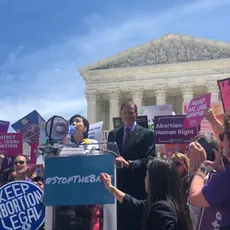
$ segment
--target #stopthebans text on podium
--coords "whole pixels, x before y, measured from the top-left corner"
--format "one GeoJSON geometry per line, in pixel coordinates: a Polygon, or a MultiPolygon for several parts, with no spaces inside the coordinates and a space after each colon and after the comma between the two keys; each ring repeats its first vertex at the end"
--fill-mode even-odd
{"type": "Polygon", "coordinates": [[[58,155],[50,157],[48,154],[45,158],[45,172],[44,181],[45,185],[44,192],[44,204],[46,207],[45,230],[54,229],[56,216],[55,207],[70,206],[88,206],[99,205],[103,206],[103,229],[117,230],[116,200],[114,198],[106,189],[103,182],[100,179],[100,173],[108,173],[112,178],[112,183],[116,186],[116,163],[115,159],[119,154],[116,143],[98,143],[95,145],[95,142],[93,148],[91,144],[82,144],[79,146],[69,145],[63,147],[58,155]]]}

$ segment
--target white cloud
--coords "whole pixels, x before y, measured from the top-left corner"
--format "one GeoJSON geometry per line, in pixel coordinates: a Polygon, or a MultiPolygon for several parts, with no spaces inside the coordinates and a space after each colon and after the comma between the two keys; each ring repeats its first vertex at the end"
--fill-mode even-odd
{"type": "Polygon", "coordinates": [[[75,113],[81,112],[81,114],[83,113],[87,106],[84,100],[84,98],[75,99],[64,101],[59,98],[55,101],[50,102],[47,98],[43,99],[23,100],[18,100],[16,104],[15,101],[8,100],[0,101],[0,107],[2,108],[1,111],[5,111],[0,113],[1,117],[1,120],[6,120],[6,121],[10,120],[14,122],[31,112],[35,109],[39,112],[40,112],[44,119],[48,119],[51,115],[58,115],[62,114],[65,115],[66,120],[67,119],[75,113]],[[10,117],[8,116],[10,113],[10,117]]]}
{"type": "MultiPolygon", "coordinates": [[[[160,11],[152,15],[147,15],[143,12],[135,12],[134,17],[123,18],[123,22],[116,25],[112,25],[107,22],[110,20],[103,20],[103,16],[98,17],[100,22],[97,26],[95,14],[92,21],[87,15],[87,25],[91,31],[86,35],[73,37],[64,43],[52,46],[23,57],[18,56],[14,56],[13,61],[5,63],[0,69],[2,72],[1,86],[3,90],[0,94],[4,100],[0,104],[1,109],[0,114],[0,119],[14,121],[35,109],[43,116],[48,118],[54,114],[59,114],[63,116],[70,116],[72,113],[85,112],[86,108],[86,102],[84,98],[84,82],[76,71],[78,67],[89,64],[91,62],[116,53],[133,46],[147,41],[171,32],[183,33],[189,35],[205,37],[211,34],[217,38],[218,34],[224,34],[226,21],[220,21],[224,19],[216,17],[217,14],[223,15],[222,11],[226,9],[230,4],[229,0],[201,0],[192,2],[186,5],[178,5],[166,10],[160,11]],[[19,70],[19,75],[16,76],[10,73],[14,69],[19,70]],[[211,16],[215,13],[215,17],[211,16]]],[[[17,50],[18,54],[25,47],[21,45],[17,50]]]]}

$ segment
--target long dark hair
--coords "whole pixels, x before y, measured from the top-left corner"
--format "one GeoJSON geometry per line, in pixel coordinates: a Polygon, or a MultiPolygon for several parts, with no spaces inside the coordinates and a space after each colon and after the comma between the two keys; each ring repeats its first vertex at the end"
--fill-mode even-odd
{"type": "Polygon", "coordinates": [[[181,228],[185,230],[190,229],[190,225],[188,215],[187,217],[185,209],[186,207],[186,201],[182,191],[180,178],[176,167],[173,162],[169,159],[156,158],[149,162],[147,167],[148,179],[149,188],[148,189],[148,196],[146,206],[146,210],[144,211],[143,222],[143,230],[145,229],[145,226],[152,208],[155,202],[160,201],[166,201],[173,207],[173,211],[178,218],[178,223],[181,228]]]}

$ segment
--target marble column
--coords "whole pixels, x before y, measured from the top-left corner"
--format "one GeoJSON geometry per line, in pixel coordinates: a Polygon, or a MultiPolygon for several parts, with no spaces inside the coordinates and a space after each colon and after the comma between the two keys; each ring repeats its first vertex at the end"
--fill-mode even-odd
{"type": "Polygon", "coordinates": [[[186,113],[187,107],[190,101],[193,99],[194,95],[194,85],[195,87],[194,83],[183,83],[180,85],[183,99],[182,106],[182,114],[186,113]]]}
{"type": "Polygon", "coordinates": [[[132,96],[132,100],[137,106],[138,107],[142,106],[143,102],[143,88],[139,87],[130,87],[130,91],[132,96]]]}
{"type": "Polygon", "coordinates": [[[166,100],[167,94],[166,96],[167,89],[167,85],[158,85],[160,86],[155,85],[154,84],[153,89],[155,93],[156,99],[156,105],[165,105],[167,103],[166,100]]]}
{"type": "Polygon", "coordinates": [[[117,117],[121,115],[120,114],[119,109],[120,111],[119,105],[120,93],[120,89],[118,88],[114,88],[112,89],[108,89],[107,91],[109,99],[109,120],[110,118],[109,124],[109,128],[110,130],[113,129],[113,117],[117,117]]]}
{"type": "Polygon", "coordinates": [[[102,122],[103,120],[103,124],[104,130],[110,129],[109,128],[109,108],[108,101],[102,100],[100,101],[101,117],[102,122]]]}
{"type": "Polygon", "coordinates": [[[207,93],[211,93],[211,103],[214,103],[219,102],[219,89],[217,83],[217,81],[209,81],[207,82],[206,83],[206,91],[207,93]]]}
{"type": "Polygon", "coordinates": [[[96,123],[97,122],[96,118],[97,120],[97,108],[96,110],[97,104],[97,91],[95,90],[86,90],[85,94],[87,101],[87,118],[90,124],[96,123]]]}

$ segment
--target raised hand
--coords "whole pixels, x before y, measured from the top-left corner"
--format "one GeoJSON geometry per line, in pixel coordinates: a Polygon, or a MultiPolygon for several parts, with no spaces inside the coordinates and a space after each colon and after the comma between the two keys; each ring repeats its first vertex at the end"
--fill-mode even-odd
{"type": "Polygon", "coordinates": [[[107,190],[110,190],[111,186],[112,188],[111,176],[106,173],[101,173],[100,176],[101,181],[103,181],[105,186],[107,190]]]}
{"type": "Polygon", "coordinates": [[[197,141],[190,143],[189,147],[190,149],[189,155],[190,161],[192,165],[202,164],[206,161],[207,157],[206,151],[204,149],[197,141]]]}
{"type": "Polygon", "coordinates": [[[216,150],[214,148],[213,151],[215,155],[215,159],[212,163],[212,161],[206,161],[203,163],[207,166],[210,166],[217,171],[221,171],[224,170],[224,165],[222,157],[222,154],[216,150]]]}

